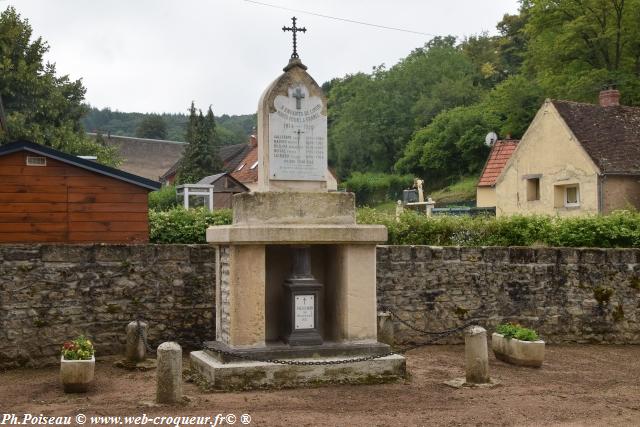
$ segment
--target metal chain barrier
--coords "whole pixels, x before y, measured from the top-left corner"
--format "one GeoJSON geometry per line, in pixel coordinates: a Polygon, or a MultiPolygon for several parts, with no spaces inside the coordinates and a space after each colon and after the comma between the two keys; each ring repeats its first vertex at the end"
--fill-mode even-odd
{"type": "Polygon", "coordinates": [[[400,350],[392,351],[380,354],[361,357],[344,359],[321,361],[310,361],[282,359],[263,359],[249,356],[235,352],[213,348],[203,345],[203,349],[216,352],[229,357],[256,362],[264,362],[285,365],[308,366],[331,365],[336,365],[369,361],[386,357],[396,354],[403,354],[411,350],[432,344],[444,338],[462,330],[471,325],[466,324],[446,331],[440,332],[438,336],[432,338],[425,342],[408,347],[400,350]]]}
{"type": "MultiPolygon", "coordinates": [[[[264,358],[253,357],[239,352],[224,350],[213,348],[203,343],[199,346],[204,350],[213,351],[225,356],[246,361],[271,363],[284,365],[307,366],[334,365],[362,362],[374,360],[398,354],[404,354],[409,351],[425,346],[430,345],[436,342],[461,331],[475,324],[475,322],[469,321],[464,324],[451,329],[440,331],[428,331],[417,328],[412,325],[385,306],[380,307],[389,313],[402,324],[417,332],[427,335],[432,335],[433,337],[424,342],[400,349],[379,354],[361,357],[322,361],[313,361],[282,359],[264,358]]],[[[151,353],[155,353],[154,349],[150,347],[144,334],[140,322],[140,317],[137,320],[137,328],[138,338],[142,340],[146,349],[151,353]]]]}
{"type": "Polygon", "coordinates": [[[155,354],[156,352],[148,343],[147,338],[143,331],[141,324],[140,316],[136,319],[137,325],[137,330],[138,340],[142,340],[143,343],[148,353],[155,354]]]}

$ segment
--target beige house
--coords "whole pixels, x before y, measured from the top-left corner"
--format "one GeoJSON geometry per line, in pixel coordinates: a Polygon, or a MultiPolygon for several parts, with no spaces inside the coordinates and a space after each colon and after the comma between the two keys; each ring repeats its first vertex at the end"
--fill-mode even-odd
{"type": "Polygon", "coordinates": [[[618,105],[620,93],[616,90],[607,90],[600,93],[600,105],[552,100],[547,100],[540,109],[511,157],[496,181],[496,215],[505,215],[522,213],[564,215],[598,214],[631,207],[640,208],[640,109],[618,105]]]}

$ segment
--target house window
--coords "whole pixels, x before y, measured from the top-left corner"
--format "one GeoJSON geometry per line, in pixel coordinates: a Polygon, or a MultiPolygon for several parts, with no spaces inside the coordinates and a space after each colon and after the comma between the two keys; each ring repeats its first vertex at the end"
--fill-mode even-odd
{"type": "Polygon", "coordinates": [[[256,168],[258,164],[258,161],[256,161],[251,167],[250,169],[252,170],[256,168]]]}
{"type": "Polygon", "coordinates": [[[46,157],[38,156],[27,156],[26,161],[26,165],[29,166],[46,166],[46,157]]]}
{"type": "Polygon", "coordinates": [[[245,163],[243,163],[235,170],[237,171],[241,171],[245,165],[245,163]]]}
{"type": "Polygon", "coordinates": [[[564,207],[574,207],[580,205],[579,194],[579,189],[578,185],[572,185],[568,186],[565,186],[564,196],[564,207]]]}
{"type": "Polygon", "coordinates": [[[527,184],[527,201],[533,201],[540,200],[540,178],[531,178],[526,180],[527,184]]]}

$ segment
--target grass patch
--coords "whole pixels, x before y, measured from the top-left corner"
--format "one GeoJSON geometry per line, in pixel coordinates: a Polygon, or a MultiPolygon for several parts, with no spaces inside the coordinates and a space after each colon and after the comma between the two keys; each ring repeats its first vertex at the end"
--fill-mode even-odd
{"type": "Polygon", "coordinates": [[[468,202],[476,200],[476,186],[478,178],[476,177],[465,177],[459,181],[439,190],[430,193],[430,196],[439,206],[457,202],[468,202]]]}

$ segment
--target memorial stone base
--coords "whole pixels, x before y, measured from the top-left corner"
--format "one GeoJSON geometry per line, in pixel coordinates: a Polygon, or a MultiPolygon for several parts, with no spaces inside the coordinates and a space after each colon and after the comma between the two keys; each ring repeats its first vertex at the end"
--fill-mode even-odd
{"type": "MultiPolygon", "coordinates": [[[[363,362],[314,365],[290,365],[262,362],[240,361],[222,363],[212,352],[206,351],[191,352],[191,367],[202,376],[211,388],[219,390],[242,390],[266,388],[286,388],[332,384],[375,384],[398,381],[406,376],[405,358],[399,355],[391,355],[363,362]]],[[[327,362],[343,359],[343,356],[336,357],[323,357],[295,358],[290,360],[294,361],[327,362]]]]}
{"type": "Polygon", "coordinates": [[[325,361],[376,356],[388,353],[391,347],[377,341],[376,266],[376,245],[387,240],[387,231],[384,226],[356,224],[354,195],[350,193],[288,193],[267,192],[238,194],[233,197],[234,217],[232,225],[210,227],[207,231],[207,241],[215,245],[218,269],[216,276],[216,339],[207,344],[208,350],[191,353],[191,365],[216,389],[241,389],[308,385],[328,383],[371,383],[393,381],[405,377],[405,359],[397,354],[360,362],[306,366],[263,362],[269,359],[304,361],[325,361]],[[314,288],[313,306],[298,307],[288,295],[292,279],[300,267],[300,248],[304,248],[308,274],[320,285],[314,288]],[[322,338],[309,342],[291,339],[292,326],[298,324],[322,338]],[[257,361],[247,361],[227,356],[215,350],[238,354],[257,361]]]}

